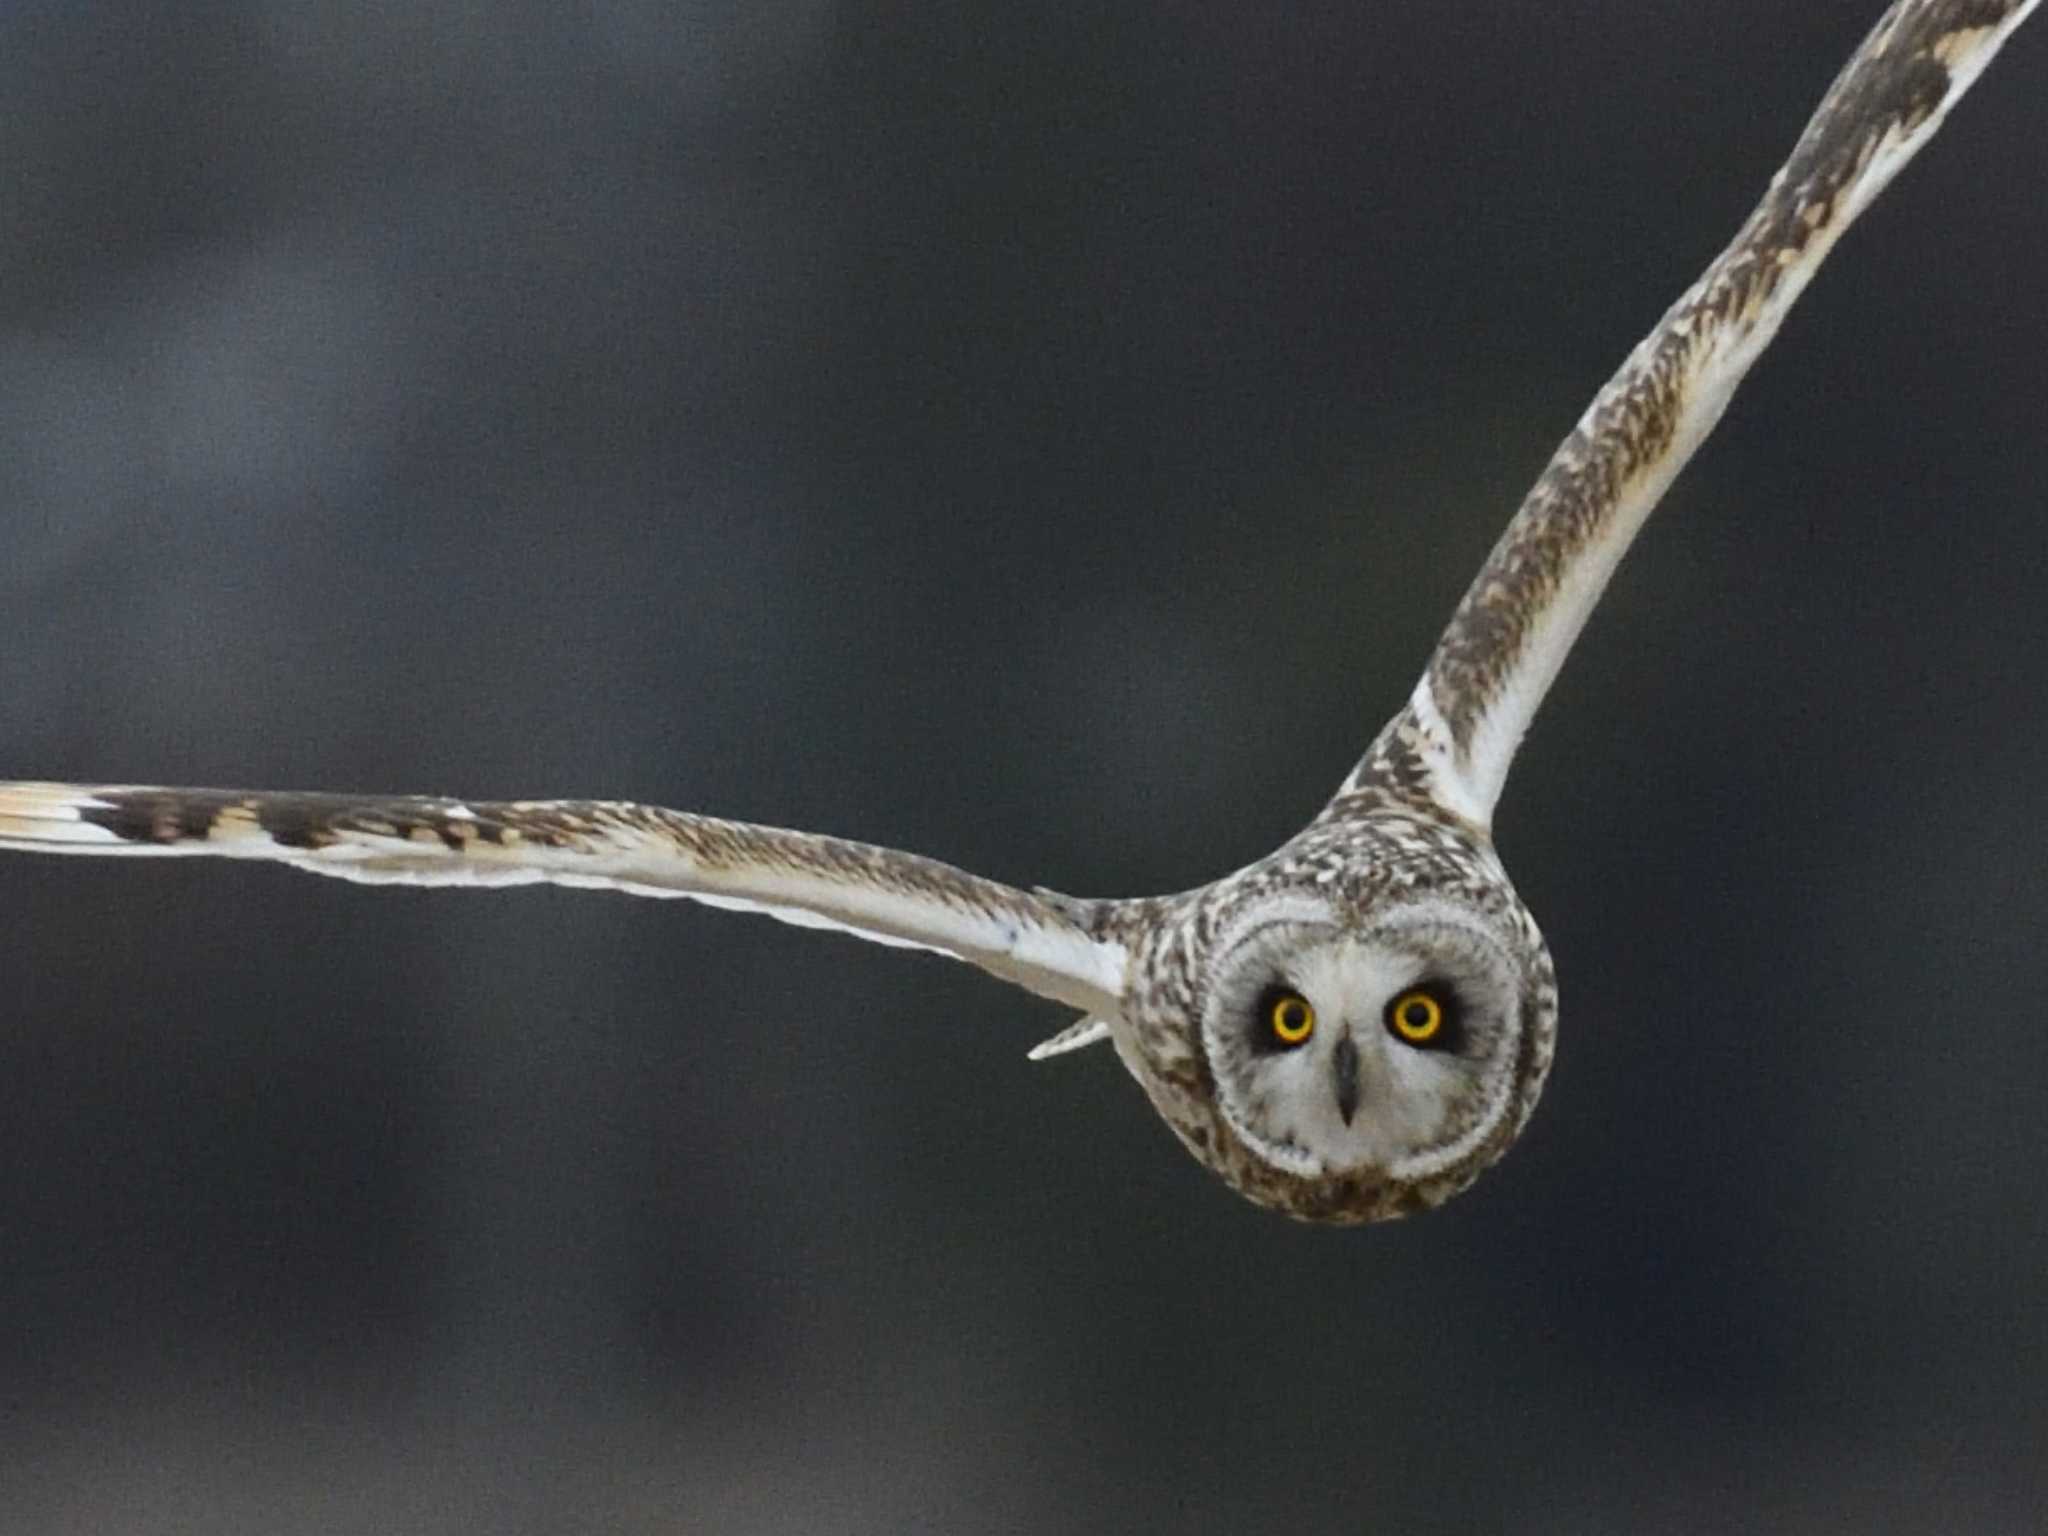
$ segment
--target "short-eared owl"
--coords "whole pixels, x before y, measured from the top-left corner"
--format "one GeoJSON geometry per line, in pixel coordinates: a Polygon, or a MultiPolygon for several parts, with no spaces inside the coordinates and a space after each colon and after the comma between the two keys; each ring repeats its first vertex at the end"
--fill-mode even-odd
{"type": "Polygon", "coordinates": [[[0,784],[0,846],[88,854],[214,855],[275,861],[358,881],[489,886],[544,882],[689,898],[951,955],[1083,1013],[1033,1054],[1044,1057],[1107,1039],[1193,1155],[1251,1199],[1302,1218],[1357,1223],[1433,1206],[1467,1185],[1507,1149],[1531,1114],[1552,1059],[1558,999],[1549,954],[1492,849],[1492,814],[1522,736],[1623,553],[1843,231],[1932,133],[2037,0],[1898,0],[1849,60],[1746,224],[1626,360],[1556,451],[1457,608],[1413,692],[1313,822],[1271,855],[1200,888],[1172,896],[1098,901],[1016,889],[896,850],[632,804],[574,800],[502,802],[19,782],[0,784]]]}

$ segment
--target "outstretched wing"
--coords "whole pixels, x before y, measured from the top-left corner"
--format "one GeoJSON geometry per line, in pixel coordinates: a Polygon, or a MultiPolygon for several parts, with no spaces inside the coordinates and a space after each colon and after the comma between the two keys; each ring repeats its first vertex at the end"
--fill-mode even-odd
{"type": "Polygon", "coordinates": [[[1407,706],[1387,725],[1325,814],[1344,815],[1350,797],[1383,789],[1431,801],[1486,829],[1519,742],[1618,562],[1671,481],[1712,429],[1739,383],[1841,234],[1936,128],[2037,0],[1897,0],[1851,58],[1737,236],[1637,346],[1552,457],[1456,610],[1407,706]]]}
{"type": "Polygon", "coordinates": [[[576,801],[461,802],[453,799],[0,782],[0,848],[108,855],[207,855],[266,860],[357,882],[497,886],[543,882],[693,900],[770,915],[795,924],[844,930],[878,942],[947,953],[1035,992],[1099,1014],[1116,1012],[1128,956],[1122,943],[1085,927],[1089,904],[1013,888],[932,860],[872,845],[620,802],[576,801]]]}

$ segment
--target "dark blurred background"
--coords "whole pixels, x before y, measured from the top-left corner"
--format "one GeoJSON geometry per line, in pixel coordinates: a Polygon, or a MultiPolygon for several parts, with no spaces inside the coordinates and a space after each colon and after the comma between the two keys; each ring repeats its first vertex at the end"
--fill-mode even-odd
{"type": "MultiPolygon", "coordinates": [[[[1242,1203],[1183,1156],[1106,1049],[1034,1069],[1023,1051],[1067,1016],[959,966],[706,910],[581,894],[378,891],[220,863],[0,862],[0,1525],[9,1531],[2036,1530],[2048,1481],[2046,788],[2048,38],[2036,24],[1851,236],[1629,563],[1538,723],[1499,814],[1502,852],[1553,943],[1566,994],[1560,1066],[1529,1135],[1472,1194],[1415,1222],[1350,1232],[1303,1229],[1242,1203]]],[[[1735,228],[1878,3],[990,6],[604,0],[578,5],[17,3],[0,13],[0,775],[284,787],[632,797],[900,844],[1009,879],[1104,895],[1185,887],[1267,851],[1314,811],[1411,684],[1444,617],[1530,478],[1611,367],[1735,228]]]]}

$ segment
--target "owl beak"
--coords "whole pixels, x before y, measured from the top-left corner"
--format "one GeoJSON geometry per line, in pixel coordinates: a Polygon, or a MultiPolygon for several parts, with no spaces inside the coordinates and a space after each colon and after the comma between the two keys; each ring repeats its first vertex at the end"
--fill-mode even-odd
{"type": "Polygon", "coordinates": [[[1332,1053],[1332,1064],[1335,1083],[1337,1107],[1346,1126],[1351,1124],[1359,1105],[1359,1055],[1348,1032],[1337,1044],[1332,1053]]]}

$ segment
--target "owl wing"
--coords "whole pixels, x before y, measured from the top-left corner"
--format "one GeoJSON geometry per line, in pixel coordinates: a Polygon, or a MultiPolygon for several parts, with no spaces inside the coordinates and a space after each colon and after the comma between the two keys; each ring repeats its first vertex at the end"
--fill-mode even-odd
{"type": "Polygon", "coordinates": [[[1522,736],[1621,558],[1672,480],[1712,429],[1741,380],[1845,229],[1922,145],[2038,0],[1898,0],[1855,51],[1740,232],[1631,353],[1555,452],[1457,608],[1410,700],[1380,734],[1325,814],[1340,817],[1357,797],[1382,790],[1431,801],[1485,830],[1522,736]]]}
{"type": "Polygon", "coordinates": [[[35,851],[119,855],[206,855],[265,860],[365,883],[500,886],[542,882],[696,901],[767,914],[798,925],[844,930],[877,942],[946,953],[1029,990],[1096,1013],[1114,1013],[1123,990],[1127,951],[1121,941],[1089,931],[1088,916],[1098,905],[1009,887],[930,859],[866,844],[620,802],[576,801],[465,802],[452,799],[0,782],[0,847],[35,851]]]}

